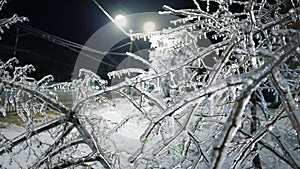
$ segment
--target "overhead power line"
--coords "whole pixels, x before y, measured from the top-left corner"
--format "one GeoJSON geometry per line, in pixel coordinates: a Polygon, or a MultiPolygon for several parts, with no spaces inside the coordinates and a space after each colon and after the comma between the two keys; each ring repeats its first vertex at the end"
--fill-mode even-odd
{"type": "MultiPolygon", "coordinates": [[[[113,52],[107,51],[100,51],[84,45],[82,45],[78,43],[70,41],[54,35],[50,35],[50,34],[33,27],[23,23],[21,23],[16,25],[17,27],[30,34],[53,43],[59,45],[75,52],[79,54],[80,53],[87,57],[96,61],[98,61],[108,66],[116,67],[113,65],[97,58],[86,53],[87,52],[91,52],[96,54],[107,55],[109,54],[126,56],[126,54],[124,53],[113,52]]],[[[120,47],[115,47],[115,49],[119,48],[120,47]]],[[[121,47],[125,45],[123,43],[123,45],[121,47]]]]}

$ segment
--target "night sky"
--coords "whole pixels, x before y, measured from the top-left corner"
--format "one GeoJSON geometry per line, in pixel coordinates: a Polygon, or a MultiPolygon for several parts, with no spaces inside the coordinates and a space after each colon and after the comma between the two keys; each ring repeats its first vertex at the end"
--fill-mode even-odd
{"type": "MultiPolygon", "coordinates": [[[[10,0],[4,7],[1,13],[1,18],[11,16],[16,13],[20,16],[24,16],[28,17],[30,21],[25,23],[49,34],[57,36],[83,45],[91,35],[104,25],[108,23],[109,19],[99,10],[92,0],[10,0]]],[[[0,57],[2,61],[14,56],[14,49],[17,30],[18,28],[19,37],[17,45],[17,52],[15,56],[20,60],[20,65],[31,63],[36,67],[37,71],[31,75],[37,78],[50,74],[54,75],[56,81],[67,81],[71,79],[72,72],[78,53],[72,51],[48,41],[32,35],[28,34],[21,28],[16,25],[9,29],[5,29],[5,34],[1,35],[2,39],[0,42],[0,57]]],[[[132,14],[142,12],[155,12],[161,10],[163,5],[166,4],[176,8],[183,8],[194,7],[192,0],[119,0],[97,0],[113,17],[118,13],[132,14]]]]}

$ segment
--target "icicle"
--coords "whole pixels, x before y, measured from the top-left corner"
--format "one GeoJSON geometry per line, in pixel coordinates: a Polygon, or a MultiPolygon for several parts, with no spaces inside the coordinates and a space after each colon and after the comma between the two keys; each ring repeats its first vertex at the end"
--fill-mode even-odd
{"type": "Polygon", "coordinates": [[[206,3],[207,7],[206,5],[206,12],[209,12],[210,2],[210,0],[207,0],[206,3]]]}
{"type": "Polygon", "coordinates": [[[298,17],[297,13],[294,8],[293,8],[289,10],[289,14],[291,15],[294,22],[296,22],[297,21],[299,16],[298,17]]]}
{"type": "Polygon", "coordinates": [[[219,56],[220,52],[219,54],[219,50],[215,50],[216,55],[219,56]]]}
{"type": "Polygon", "coordinates": [[[257,39],[261,39],[261,35],[260,34],[256,34],[255,37],[257,39]]]}
{"type": "Polygon", "coordinates": [[[274,37],[272,37],[272,44],[275,44],[277,41],[278,40],[274,37]]]}
{"type": "Polygon", "coordinates": [[[6,105],[0,107],[0,111],[5,118],[7,114],[6,108],[6,105]]]}
{"type": "Polygon", "coordinates": [[[286,45],[286,37],[284,35],[283,37],[282,41],[283,39],[283,44],[286,45]]]}
{"type": "Polygon", "coordinates": [[[123,69],[115,71],[109,72],[108,75],[110,79],[113,78],[117,77],[119,78],[125,74],[130,75],[130,73],[133,73],[144,74],[147,72],[141,69],[135,68],[126,68],[128,69],[123,69]]]}

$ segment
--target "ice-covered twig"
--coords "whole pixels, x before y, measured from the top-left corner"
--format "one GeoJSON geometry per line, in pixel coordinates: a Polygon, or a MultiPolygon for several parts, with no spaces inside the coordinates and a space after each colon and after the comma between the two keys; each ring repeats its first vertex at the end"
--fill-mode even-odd
{"type": "Polygon", "coordinates": [[[94,153],[101,164],[105,169],[111,169],[111,163],[104,154],[100,147],[99,146],[97,142],[97,139],[94,139],[92,133],[89,132],[85,126],[81,123],[79,119],[73,117],[72,122],[77,129],[78,131],[85,140],[86,143],[91,149],[94,153]]]}
{"type": "Polygon", "coordinates": [[[186,116],[187,116],[182,125],[181,124],[181,128],[177,131],[176,132],[173,136],[163,141],[162,145],[159,146],[159,148],[154,150],[153,154],[156,155],[158,154],[170,145],[175,139],[185,131],[187,131],[189,126],[190,120],[192,116],[195,112],[195,111],[198,107],[198,104],[194,105],[192,109],[186,116]]]}
{"type": "Polygon", "coordinates": [[[141,93],[141,94],[146,96],[150,100],[162,110],[165,110],[167,107],[163,102],[154,96],[150,93],[145,90],[141,89],[138,87],[134,86],[135,89],[141,93]]]}
{"type": "Polygon", "coordinates": [[[68,114],[71,112],[70,109],[65,106],[65,105],[53,98],[52,98],[46,94],[37,90],[30,88],[30,86],[27,86],[17,83],[5,80],[6,79],[0,79],[0,83],[2,83],[7,86],[9,86],[13,88],[16,88],[22,90],[31,94],[35,97],[43,102],[47,103],[48,106],[57,111],[60,113],[67,115],[68,114]]]}
{"type": "MultiPolygon", "coordinates": [[[[204,87],[199,91],[193,95],[188,95],[172,106],[167,109],[161,114],[155,117],[144,132],[140,139],[142,141],[147,140],[150,134],[157,125],[164,119],[168,116],[172,116],[174,113],[179,112],[185,109],[189,106],[197,104],[205,99],[206,96],[209,96],[216,92],[223,90],[231,86],[237,86],[242,84],[243,82],[241,78],[240,77],[236,77],[234,78],[226,79],[221,81],[216,84],[210,86],[204,87]]],[[[132,156],[130,160],[131,162],[135,161],[138,156],[139,156],[141,152],[143,152],[144,145],[143,144],[137,152],[132,156]]]]}
{"type": "Polygon", "coordinates": [[[252,75],[246,78],[244,84],[246,85],[238,99],[236,101],[232,109],[232,111],[229,115],[227,119],[224,127],[220,136],[219,135],[219,140],[215,148],[214,153],[212,156],[212,164],[211,168],[218,169],[222,167],[226,154],[227,149],[226,144],[230,142],[236,134],[237,131],[241,124],[241,118],[244,112],[246,104],[249,101],[251,94],[254,90],[261,82],[261,81],[271,73],[273,69],[283,62],[286,58],[287,59],[295,48],[295,47],[291,42],[285,46],[277,50],[275,58],[277,58],[271,63],[267,63],[260,68],[252,72],[252,75]]]}
{"type": "Polygon", "coordinates": [[[286,155],[288,160],[289,160],[288,166],[289,164],[292,168],[296,169],[299,169],[299,167],[292,155],[286,147],[285,147],[280,138],[282,136],[277,136],[276,134],[271,131],[268,132],[274,137],[272,138],[274,138],[281,149],[283,151],[284,155],[286,155]]]}
{"type": "Polygon", "coordinates": [[[272,73],[271,78],[271,79],[273,82],[273,84],[283,100],[283,104],[284,104],[289,118],[291,122],[294,129],[296,130],[297,134],[298,143],[300,144],[300,120],[299,116],[300,112],[300,104],[295,101],[290,92],[290,89],[286,82],[279,74],[277,77],[275,73],[272,73]],[[277,80],[278,79],[280,80],[277,80]]]}
{"type": "Polygon", "coordinates": [[[6,146],[5,145],[1,145],[0,150],[0,155],[8,151],[17,145],[25,141],[29,138],[43,132],[51,129],[66,122],[68,118],[66,117],[61,117],[43,124],[33,129],[29,135],[28,134],[27,132],[24,133],[18,136],[12,140],[8,142],[6,146]]]}
{"type": "Polygon", "coordinates": [[[57,151],[54,151],[58,153],[61,152],[56,150],[56,149],[61,142],[63,141],[64,137],[65,137],[71,132],[74,127],[73,125],[68,126],[68,123],[67,123],[64,125],[68,127],[65,127],[65,129],[62,133],[50,147],[45,152],[41,157],[39,157],[38,161],[31,166],[30,168],[39,168],[49,157],[53,157],[56,153],[52,152],[55,150],[57,151]]]}
{"type": "Polygon", "coordinates": [[[269,121],[265,123],[265,125],[250,138],[252,139],[248,139],[247,143],[243,146],[239,152],[239,153],[238,157],[233,161],[235,161],[231,168],[232,169],[239,168],[242,162],[242,159],[247,155],[246,153],[250,151],[251,151],[255,144],[263,138],[268,132],[271,126],[275,124],[283,113],[284,113],[284,109],[281,107],[269,121]]]}
{"type": "Polygon", "coordinates": [[[126,75],[130,76],[132,74],[145,74],[146,72],[145,70],[137,68],[127,68],[123,69],[110,72],[106,75],[108,75],[110,79],[115,78],[120,78],[122,76],[126,75]]]}

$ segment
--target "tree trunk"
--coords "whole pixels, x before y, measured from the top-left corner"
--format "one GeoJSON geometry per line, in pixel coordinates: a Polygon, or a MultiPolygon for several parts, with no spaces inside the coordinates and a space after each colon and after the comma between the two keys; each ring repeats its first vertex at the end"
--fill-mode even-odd
{"type": "MultiPolygon", "coordinates": [[[[252,104],[251,109],[251,119],[252,117],[251,124],[251,133],[252,135],[256,133],[257,129],[258,120],[257,115],[257,96],[256,98],[255,94],[254,92],[251,96],[251,100],[252,104]]],[[[254,169],[259,169],[263,168],[261,166],[259,154],[257,154],[254,158],[252,162],[253,164],[254,169]]],[[[258,148],[257,144],[256,143],[253,149],[253,152],[256,152],[258,148]]]]}

